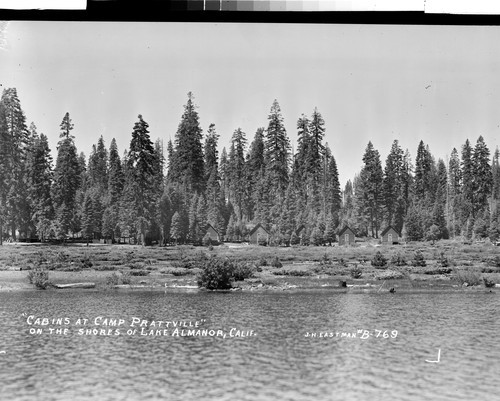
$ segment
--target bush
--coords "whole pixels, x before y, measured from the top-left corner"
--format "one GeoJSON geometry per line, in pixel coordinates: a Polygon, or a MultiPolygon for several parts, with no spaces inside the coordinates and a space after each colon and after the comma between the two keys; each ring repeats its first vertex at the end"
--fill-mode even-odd
{"type": "Polygon", "coordinates": [[[282,266],[282,264],[278,257],[279,256],[275,256],[271,263],[271,266],[277,268],[281,268],[282,266]]]}
{"type": "Polygon", "coordinates": [[[398,252],[398,253],[392,256],[391,260],[391,264],[397,266],[406,266],[407,264],[405,257],[398,252]]]}
{"type": "Polygon", "coordinates": [[[117,285],[119,284],[120,280],[120,276],[115,272],[114,271],[111,275],[106,278],[106,284],[110,286],[117,285]]]}
{"type": "Polygon", "coordinates": [[[387,260],[382,254],[380,251],[377,251],[370,264],[376,268],[384,268],[387,264],[387,260]]]}
{"type": "Polygon", "coordinates": [[[445,268],[449,266],[450,263],[448,259],[445,255],[443,251],[442,253],[441,251],[440,256],[437,261],[438,265],[445,268]]]}
{"type": "Polygon", "coordinates": [[[491,265],[496,267],[500,267],[500,255],[496,255],[490,262],[491,265]]]}
{"type": "Polygon", "coordinates": [[[463,270],[456,270],[455,275],[456,280],[462,285],[471,286],[479,285],[481,282],[481,278],[480,274],[476,271],[472,269],[467,269],[463,270]]]}
{"type": "Polygon", "coordinates": [[[131,272],[130,270],[130,275],[133,276],[145,276],[150,274],[150,271],[142,270],[132,270],[131,272]]]}
{"type": "Polygon", "coordinates": [[[45,289],[50,285],[48,272],[42,269],[36,269],[34,270],[30,270],[28,274],[28,277],[29,283],[34,285],[38,289],[45,289]]]}
{"type": "Polygon", "coordinates": [[[386,280],[397,279],[401,279],[405,277],[403,273],[401,272],[396,271],[392,270],[386,270],[386,271],[378,273],[377,274],[375,278],[378,280],[386,280]]]}
{"type": "Polygon", "coordinates": [[[131,274],[128,272],[126,272],[122,271],[121,279],[122,283],[123,284],[128,285],[126,284],[131,284],[132,279],[131,278],[131,274]]]}
{"type": "Polygon", "coordinates": [[[282,270],[280,271],[276,271],[272,273],[275,275],[281,275],[288,276],[303,277],[310,276],[313,274],[309,271],[301,270],[282,270]]]}
{"type": "Polygon", "coordinates": [[[490,288],[495,287],[495,282],[483,277],[483,281],[486,288],[490,288]]]}
{"type": "Polygon", "coordinates": [[[362,269],[356,265],[350,269],[350,274],[353,279],[357,279],[361,278],[362,274],[362,269]]]}
{"type": "Polygon", "coordinates": [[[97,265],[93,268],[98,271],[111,271],[116,270],[116,266],[110,265],[97,265]]]}
{"type": "Polygon", "coordinates": [[[412,262],[412,265],[415,266],[425,267],[426,266],[426,262],[421,251],[419,250],[417,250],[414,255],[414,258],[412,262]]]}
{"type": "Polygon", "coordinates": [[[261,266],[268,266],[268,263],[266,258],[263,257],[258,261],[258,265],[261,266]]]}
{"type": "Polygon", "coordinates": [[[344,258],[340,258],[338,261],[338,265],[341,267],[347,267],[347,263],[344,258]]]}
{"type": "Polygon", "coordinates": [[[246,278],[250,278],[254,276],[254,271],[251,265],[247,263],[245,263],[239,262],[241,263],[236,263],[234,268],[233,277],[234,281],[242,281],[246,279],[246,278]]]}
{"type": "Polygon", "coordinates": [[[81,261],[81,267],[84,268],[90,268],[94,265],[93,264],[89,257],[86,255],[81,261]]]}
{"type": "Polygon", "coordinates": [[[198,275],[197,283],[199,287],[203,287],[210,290],[221,289],[227,289],[231,288],[231,284],[235,267],[233,261],[226,258],[211,257],[204,264],[201,271],[198,275]]]}
{"type": "Polygon", "coordinates": [[[331,262],[329,257],[327,253],[325,252],[322,257],[322,258],[320,262],[320,264],[325,265],[329,265],[330,263],[331,262]]]}

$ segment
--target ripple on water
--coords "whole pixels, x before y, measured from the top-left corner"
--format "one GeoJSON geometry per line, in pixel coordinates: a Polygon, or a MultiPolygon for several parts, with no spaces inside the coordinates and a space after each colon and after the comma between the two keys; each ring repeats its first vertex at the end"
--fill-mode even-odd
{"type": "Polygon", "coordinates": [[[8,352],[2,355],[1,377],[3,394],[10,400],[54,399],[139,400],[155,399],[188,400],[332,400],[389,399],[414,401],[423,399],[442,400],[489,400],[496,391],[497,376],[500,369],[500,349],[495,338],[500,328],[498,316],[499,296],[482,293],[366,294],[333,294],[326,291],[283,293],[230,293],[84,292],[27,292],[0,294],[0,317],[5,324],[0,335],[3,346],[8,352]],[[135,316],[151,320],[206,320],[206,327],[228,330],[233,327],[257,332],[257,336],[249,338],[197,338],[102,336],[70,336],[29,335],[22,312],[44,317],[92,318],[98,316],[129,318],[135,316]],[[306,332],[355,332],[359,329],[398,330],[397,339],[317,338],[305,337],[306,332]],[[424,360],[436,358],[441,349],[441,363],[431,365],[424,360]]]}

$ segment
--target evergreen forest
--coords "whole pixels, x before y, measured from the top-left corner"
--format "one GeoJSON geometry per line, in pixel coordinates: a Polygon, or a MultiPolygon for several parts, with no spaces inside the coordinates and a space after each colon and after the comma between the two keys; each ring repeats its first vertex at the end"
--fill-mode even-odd
{"type": "Polygon", "coordinates": [[[391,226],[409,241],[436,240],[449,238],[498,240],[500,229],[499,210],[500,188],[499,150],[490,151],[482,136],[451,149],[449,159],[436,158],[424,142],[415,143],[415,158],[394,139],[385,162],[371,142],[366,143],[361,170],[341,188],[334,152],[325,141],[326,124],[319,110],[299,117],[293,133],[286,130],[278,100],[272,103],[265,127],[256,127],[255,133],[246,133],[236,127],[229,143],[221,149],[216,126],[212,124],[203,132],[193,94],[189,94],[173,141],[152,140],[147,123],[140,114],[131,130],[130,148],[120,151],[114,138],[108,144],[101,135],[88,156],[76,149],[71,116],[68,112],[62,118],[56,152],[52,153],[46,135],[38,132],[34,123],[28,124],[15,88],[3,89],[0,106],[0,239],[54,241],[108,239],[144,244],[200,243],[210,224],[225,241],[244,241],[253,227],[260,223],[270,234],[269,245],[331,245],[346,224],[360,237],[378,238],[384,228],[391,226]],[[290,135],[297,135],[297,150],[292,151],[290,135]]]}

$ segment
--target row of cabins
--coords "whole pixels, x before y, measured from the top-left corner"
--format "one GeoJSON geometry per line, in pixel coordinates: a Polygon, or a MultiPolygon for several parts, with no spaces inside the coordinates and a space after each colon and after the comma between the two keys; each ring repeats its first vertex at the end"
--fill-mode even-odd
{"type": "MultiPolygon", "coordinates": [[[[269,242],[270,234],[259,222],[249,233],[249,243],[258,244],[263,241],[269,242]]],[[[387,244],[392,244],[399,243],[402,235],[391,226],[388,226],[381,234],[382,243],[387,244]]],[[[347,226],[344,227],[339,234],[339,245],[351,245],[355,243],[356,237],[355,232],[347,226]]],[[[209,237],[211,241],[220,242],[220,236],[218,231],[209,224],[205,238],[209,237]]],[[[305,226],[301,226],[296,231],[296,236],[301,237],[305,229],[305,226]]]]}

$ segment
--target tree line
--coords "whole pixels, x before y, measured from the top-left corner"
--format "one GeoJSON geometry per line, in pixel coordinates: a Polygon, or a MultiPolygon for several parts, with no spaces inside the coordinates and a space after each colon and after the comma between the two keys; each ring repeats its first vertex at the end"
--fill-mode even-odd
{"type": "Polygon", "coordinates": [[[101,135],[88,157],[77,151],[72,133],[74,126],[68,112],[61,121],[55,166],[46,134],[38,133],[34,122],[28,126],[15,88],[6,88],[0,100],[0,238],[37,238],[41,240],[64,240],[70,236],[89,238],[133,238],[138,244],[200,242],[210,223],[226,241],[243,240],[258,222],[268,230],[272,244],[331,244],[342,227],[348,225],[360,236],[378,237],[383,229],[390,225],[410,240],[436,239],[460,236],[497,239],[500,228],[498,213],[500,190],[499,149],[490,158],[490,152],[481,135],[474,146],[467,140],[459,151],[453,147],[449,160],[435,159],[427,145],[420,140],[414,165],[409,152],[394,140],[384,166],[375,147],[369,141],[363,156],[363,168],[341,190],[336,160],[328,144],[324,143],[325,121],[316,107],[310,116],[303,114],[297,120],[297,149],[293,153],[278,101],[272,102],[266,127],[258,127],[250,143],[241,128],[235,129],[228,147],[219,152],[219,135],[214,124],[210,124],[204,137],[192,92],[188,95],[174,141],[168,141],[166,151],[161,140],[152,141],[147,123],[140,114],[133,128],[129,147],[121,157],[114,138],[107,147],[101,135]],[[302,227],[300,238],[296,231],[302,227]]]}

